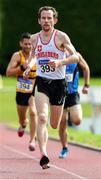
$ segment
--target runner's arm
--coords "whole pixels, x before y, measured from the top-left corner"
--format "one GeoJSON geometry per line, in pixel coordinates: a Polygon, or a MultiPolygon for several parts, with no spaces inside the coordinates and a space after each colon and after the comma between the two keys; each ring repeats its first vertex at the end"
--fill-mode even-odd
{"type": "Polygon", "coordinates": [[[82,70],[83,70],[84,84],[82,91],[84,94],[87,94],[89,90],[90,78],[90,69],[87,63],[84,59],[81,54],[77,52],[77,56],[78,54],[80,61],[79,59],[79,64],[82,70]]]}
{"type": "Polygon", "coordinates": [[[37,38],[36,34],[32,34],[34,35],[31,35],[31,40],[32,48],[30,52],[30,54],[28,60],[28,65],[27,69],[23,72],[23,75],[24,79],[28,79],[29,75],[30,72],[34,64],[35,66],[36,62],[35,50],[37,39],[37,38]]]}
{"type": "Polygon", "coordinates": [[[7,68],[6,72],[6,76],[16,76],[20,71],[21,73],[21,67],[19,66],[20,62],[20,56],[17,52],[13,54],[7,68]]]}
{"type": "Polygon", "coordinates": [[[63,44],[64,48],[66,51],[67,53],[68,51],[68,55],[65,59],[61,60],[61,64],[64,65],[68,64],[77,63],[79,62],[79,58],[77,54],[76,55],[76,51],[70,40],[70,39],[64,32],[63,37],[63,44]]]}
{"type": "Polygon", "coordinates": [[[61,35],[61,40],[63,43],[62,42],[61,47],[63,47],[63,50],[67,53],[68,51],[68,56],[65,56],[67,57],[58,61],[50,61],[49,63],[52,68],[56,68],[60,66],[66,65],[67,64],[78,63],[79,62],[79,58],[77,54],[76,55],[76,51],[71,42],[68,36],[64,33],[59,35],[61,35]]]}

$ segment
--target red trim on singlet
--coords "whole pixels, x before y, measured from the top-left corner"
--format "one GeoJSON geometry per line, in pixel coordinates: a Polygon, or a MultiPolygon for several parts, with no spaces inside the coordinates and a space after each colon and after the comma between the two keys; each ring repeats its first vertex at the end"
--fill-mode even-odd
{"type": "MultiPolygon", "coordinates": [[[[34,52],[35,51],[37,47],[39,34],[37,35],[36,44],[34,48],[34,52]]],[[[33,49],[33,48],[32,47],[32,49],[33,49]]]]}
{"type": "Polygon", "coordinates": [[[54,29],[53,31],[50,38],[48,42],[46,43],[43,42],[41,36],[41,32],[39,35],[40,40],[43,45],[46,45],[50,42],[54,32],[54,29]]]}
{"type": "Polygon", "coordinates": [[[59,51],[65,52],[65,50],[60,49],[56,44],[55,37],[56,39],[56,33],[57,35],[58,31],[57,29],[54,36],[54,44],[58,50],[61,50],[59,51]]]}

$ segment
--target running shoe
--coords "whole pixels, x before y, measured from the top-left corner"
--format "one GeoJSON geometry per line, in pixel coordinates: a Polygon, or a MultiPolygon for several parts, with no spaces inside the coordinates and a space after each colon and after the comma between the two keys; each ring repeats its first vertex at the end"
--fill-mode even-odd
{"type": "Polygon", "coordinates": [[[59,158],[63,158],[67,157],[67,156],[69,153],[69,151],[67,147],[66,147],[62,149],[59,155],[59,158]]]}
{"type": "Polygon", "coordinates": [[[44,155],[44,157],[43,155],[40,161],[40,166],[43,168],[41,169],[46,169],[50,168],[49,162],[49,158],[48,157],[44,155]]]}
{"type": "Polygon", "coordinates": [[[35,151],[35,142],[29,142],[29,150],[31,151],[35,151]]]}
{"type": "Polygon", "coordinates": [[[22,125],[20,128],[19,126],[18,132],[17,132],[19,137],[22,137],[24,135],[25,129],[24,127],[23,129],[22,125]]]}

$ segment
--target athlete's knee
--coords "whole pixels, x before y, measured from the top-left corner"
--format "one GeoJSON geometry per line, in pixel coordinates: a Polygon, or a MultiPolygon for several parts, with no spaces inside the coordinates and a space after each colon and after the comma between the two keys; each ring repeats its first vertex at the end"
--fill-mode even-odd
{"type": "Polygon", "coordinates": [[[53,129],[57,129],[58,126],[56,124],[52,123],[51,122],[51,126],[53,129]]]}
{"type": "Polygon", "coordinates": [[[58,125],[58,123],[54,121],[51,121],[50,124],[53,129],[57,129],[58,125]]]}
{"type": "Polygon", "coordinates": [[[72,120],[72,122],[76,125],[80,125],[80,124],[82,120],[82,119],[78,117],[78,118],[72,120]]]}
{"type": "Polygon", "coordinates": [[[39,116],[39,123],[44,124],[48,123],[47,122],[47,118],[45,114],[46,113],[41,113],[39,116]]]}
{"type": "Polygon", "coordinates": [[[34,111],[30,111],[30,117],[34,119],[36,116],[36,112],[34,111]]]}

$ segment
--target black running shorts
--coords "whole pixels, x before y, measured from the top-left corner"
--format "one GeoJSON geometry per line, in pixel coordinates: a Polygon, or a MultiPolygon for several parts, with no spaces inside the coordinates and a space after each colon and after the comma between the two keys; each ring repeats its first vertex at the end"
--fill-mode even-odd
{"type": "Polygon", "coordinates": [[[44,78],[37,76],[36,81],[38,92],[41,92],[45,94],[49,97],[49,102],[50,100],[51,105],[62,105],[64,103],[65,93],[66,86],[65,79],[53,80],[44,78]]]}
{"type": "Polygon", "coordinates": [[[67,94],[65,100],[64,109],[65,109],[72,106],[79,104],[80,104],[80,96],[78,92],[77,93],[67,94]]]}
{"type": "Polygon", "coordinates": [[[31,96],[32,94],[34,97],[35,93],[35,90],[36,82],[35,85],[33,89],[32,93],[28,93],[16,92],[16,103],[19,105],[28,106],[28,103],[29,99],[31,96]]]}

